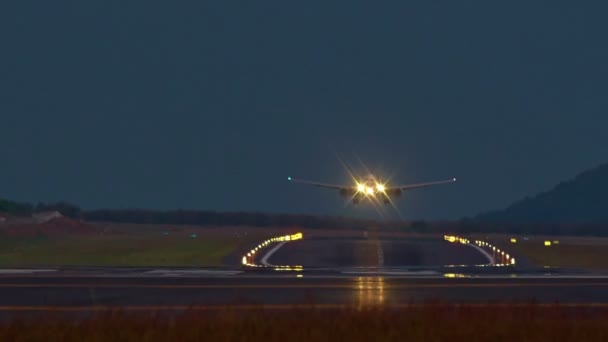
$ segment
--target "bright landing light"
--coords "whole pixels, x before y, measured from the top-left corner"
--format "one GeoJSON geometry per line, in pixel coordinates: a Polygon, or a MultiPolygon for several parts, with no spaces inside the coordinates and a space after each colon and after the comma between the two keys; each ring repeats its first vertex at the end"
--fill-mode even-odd
{"type": "Polygon", "coordinates": [[[359,192],[364,192],[365,190],[365,186],[363,184],[359,184],[358,183],[357,188],[359,192]]]}
{"type": "Polygon", "coordinates": [[[377,184],[377,190],[380,192],[384,192],[385,190],[385,186],[382,184],[377,184]]]}
{"type": "Polygon", "coordinates": [[[374,191],[371,187],[368,187],[366,190],[367,194],[369,195],[373,195],[374,191]]]}

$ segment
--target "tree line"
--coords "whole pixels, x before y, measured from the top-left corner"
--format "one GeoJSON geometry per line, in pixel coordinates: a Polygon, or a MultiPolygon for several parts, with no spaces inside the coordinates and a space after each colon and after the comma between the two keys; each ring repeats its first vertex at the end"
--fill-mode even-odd
{"type": "Polygon", "coordinates": [[[369,220],[341,217],[253,212],[229,212],[186,210],[172,210],[168,211],[135,209],[115,209],[83,210],[77,206],[64,202],[31,204],[0,200],[0,211],[15,216],[25,216],[44,211],[58,211],[63,215],[70,218],[92,222],[103,222],[149,224],[197,225],[206,226],[299,227],[313,229],[350,229],[361,230],[378,229],[404,232],[441,234],[446,233],[493,233],[541,235],[569,235],[608,236],[607,224],[558,224],[554,223],[512,224],[466,218],[461,220],[441,222],[431,221],[387,221],[369,220]]]}

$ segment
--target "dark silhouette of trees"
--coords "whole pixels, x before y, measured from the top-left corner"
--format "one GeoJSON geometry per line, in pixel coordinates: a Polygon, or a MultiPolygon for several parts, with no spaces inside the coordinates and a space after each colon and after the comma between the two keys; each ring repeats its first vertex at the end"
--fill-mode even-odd
{"type": "Polygon", "coordinates": [[[608,236],[607,224],[586,224],[580,223],[574,224],[552,223],[514,223],[467,218],[458,221],[446,222],[420,221],[407,222],[401,221],[382,221],[368,220],[340,217],[305,215],[264,213],[260,212],[228,212],[185,210],[177,210],[167,211],[136,209],[106,209],[86,211],[81,209],[77,206],[64,202],[50,203],[40,203],[35,206],[31,204],[0,200],[0,213],[7,213],[13,216],[30,216],[33,212],[48,211],[59,211],[63,216],[94,222],[189,225],[221,227],[227,226],[274,227],[296,227],[312,229],[345,229],[366,230],[372,228],[387,231],[393,231],[436,234],[453,233],[465,234],[482,233],[495,233],[537,235],[573,235],[608,236]]]}
{"type": "Polygon", "coordinates": [[[6,213],[11,215],[20,216],[30,216],[33,211],[33,206],[28,203],[22,203],[6,200],[0,199],[0,213],[6,213]]]}

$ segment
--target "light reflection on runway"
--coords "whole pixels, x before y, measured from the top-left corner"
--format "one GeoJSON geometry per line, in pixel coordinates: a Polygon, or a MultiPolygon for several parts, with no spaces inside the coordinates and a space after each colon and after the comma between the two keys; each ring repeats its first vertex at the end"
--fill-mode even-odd
{"type": "Polygon", "coordinates": [[[481,278],[465,277],[457,273],[447,273],[439,278],[397,278],[389,276],[323,277],[316,278],[309,273],[300,278],[296,276],[272,277],[231,277],[213,278],[203,277],[175,278],[171,277],[137,278],[108,277],[104,278],[51,276],[24,276],[4,277],[0,283],[0,311],[35,311],[38,306],[44,311],[56,307],[64,308],[73,307],[75,311],[86,310],[92,306],[119,307],[162,307],[247,305],[282,306],[305,304],[334,307],[341,305],[360,309],[402,307],[409,304],[436,301],[455,303],[512,302],[528,302],[596,304],[608,305],[608,281],[604,278],[579,279],[575,278],[481,278]]]}
{"type": "Polygon", "coordinates": [[[385,293],[384,289],[385,285],[385,281],[383,277],[358,277],[354,279],[356,283],[357,291],[357,307],[360,309],[376,306],[383,306],[385,302],[385,293]]]}

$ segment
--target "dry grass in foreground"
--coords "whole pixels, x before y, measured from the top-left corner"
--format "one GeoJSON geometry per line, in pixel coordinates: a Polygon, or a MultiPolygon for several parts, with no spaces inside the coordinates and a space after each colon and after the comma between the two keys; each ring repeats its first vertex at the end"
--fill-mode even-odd
{"type": "Polygon", "coordinates": [[[514,306],[504,305],[472,306],[434,305],[414,306],[408,310],[370,309],[358,310],[354,309],[326,310],[315,309],[259,310],[238,311],[229,309],[217,311],[190,311],[177,316],[158,313],[153,315],[129,314],[118,311],[75,320],[63,318],[26,319],[0,323],[0,341],[263,341],[452,341],[608,341],[608,311],[604,309],[553,307],[530,305],[514,306]]]}

